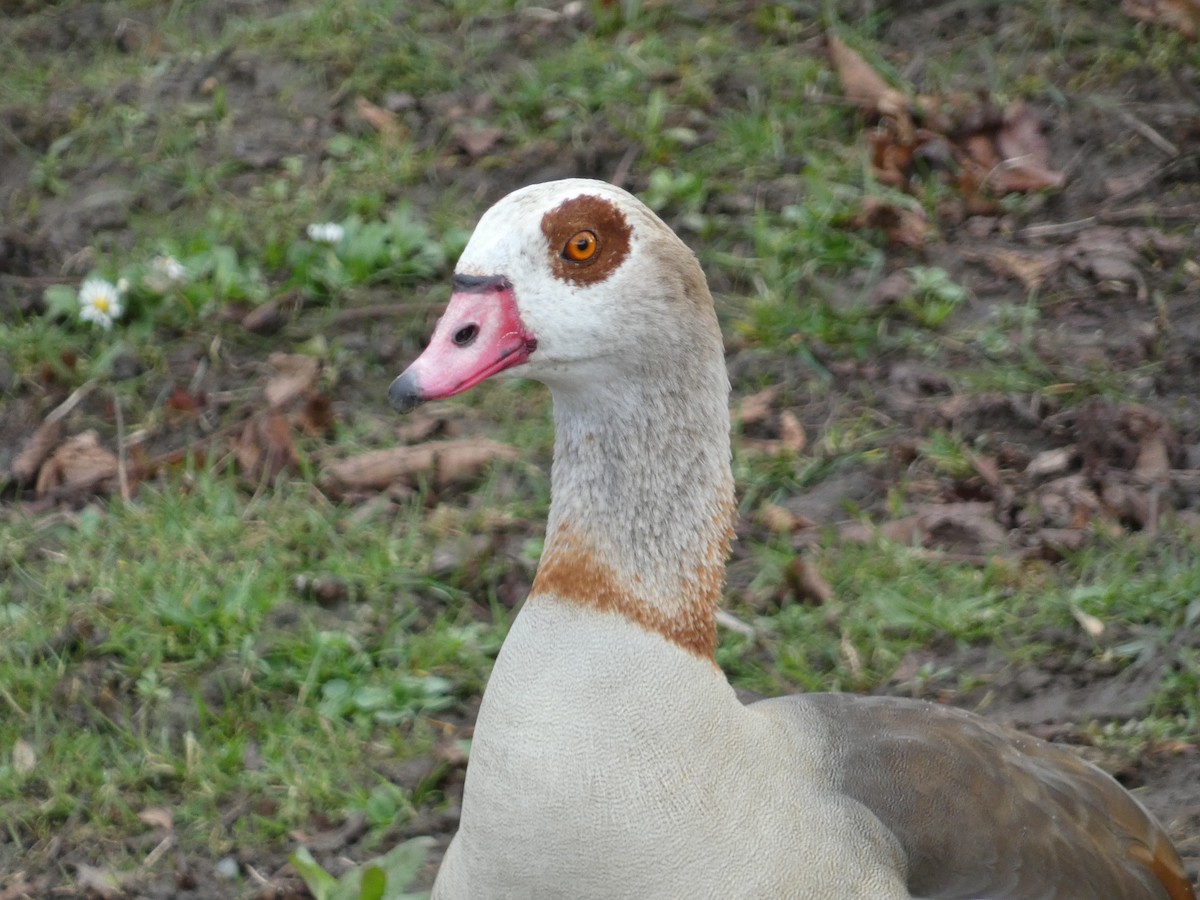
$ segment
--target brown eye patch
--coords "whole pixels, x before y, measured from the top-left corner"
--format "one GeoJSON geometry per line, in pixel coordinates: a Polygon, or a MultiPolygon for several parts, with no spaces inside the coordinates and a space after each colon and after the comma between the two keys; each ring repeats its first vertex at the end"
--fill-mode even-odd
{"type": "Polygon", "coordinates": [[[590,195],[582,195],[568,200],[543,215],[541,229],[547,240],[547,248],[552,270],[560,280],[577,285],[589,285],[603,282],[619,267],[629,252],[632,228],[619,208],[609,201],[590,195]]]}

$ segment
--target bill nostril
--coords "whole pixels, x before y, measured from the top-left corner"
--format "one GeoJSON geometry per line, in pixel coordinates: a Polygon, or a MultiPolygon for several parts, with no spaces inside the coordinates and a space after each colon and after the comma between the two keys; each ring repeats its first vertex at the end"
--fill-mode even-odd
{"type": "Polygon", "coordinates": [[[472,323],[461,328],[455,332],[452,338],[455,345],[461,347],[465,347],[471,344],[475,340],[479,333],[479,326],[472,323]]]}

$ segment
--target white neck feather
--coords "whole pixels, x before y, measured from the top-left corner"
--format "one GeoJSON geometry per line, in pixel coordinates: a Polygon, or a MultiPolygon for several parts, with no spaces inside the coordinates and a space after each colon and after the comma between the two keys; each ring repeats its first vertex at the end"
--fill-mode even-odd
{"type": "Polygon", "coordinates": [[[692,335],[663,335],[667,347],[650,359],[638,359],[616,384],[552,385],[556,426],[551,505],[545,549],[531,600],[546,596],[596,606],[621,615],[698,655],[711,658],[715,643],[715,613],[722,589],[734,502],[728,435],[728,382],[715,321],[697,323],[692,335]]]}

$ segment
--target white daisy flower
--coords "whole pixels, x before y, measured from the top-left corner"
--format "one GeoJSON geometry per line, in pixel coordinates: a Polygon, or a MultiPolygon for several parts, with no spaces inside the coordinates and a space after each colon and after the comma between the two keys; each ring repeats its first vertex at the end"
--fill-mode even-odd
{"type": "Polygon", "coordinates": [[[344,227],[337,223],[315,223],[307,226],[306,232],[309,239],[315,242],[332,245],[340,242],[344,235],[344,227]]]}
{"type": "Polygon", "coordinates": [[[172,256],[156,256],[151,263],[151,273],[169,284],[176,284],[187,280],[189,273],[186,267],[172,256]]]}
{"type": "Polygon", "coordinates": [[[106,329],[110,329],[114,321],[120,317],[123,311],[123,303],[118,286],[99,278],[88,278],[81,286],[78,297],[80,306],[80,319],[97,324],[106,329]]]}

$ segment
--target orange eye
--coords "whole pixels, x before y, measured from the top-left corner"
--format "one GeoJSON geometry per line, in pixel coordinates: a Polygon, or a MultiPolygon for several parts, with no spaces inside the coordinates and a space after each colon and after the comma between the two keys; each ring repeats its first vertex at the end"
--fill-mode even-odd
{"type": "Polygon", "coordinates": [[[592,259],[598,250],[598,242],[595,233],[589,230],[582,230],[573,235],[564,246],[562,253],[563,258],[573,262],[586,262],[592,259]]]}

